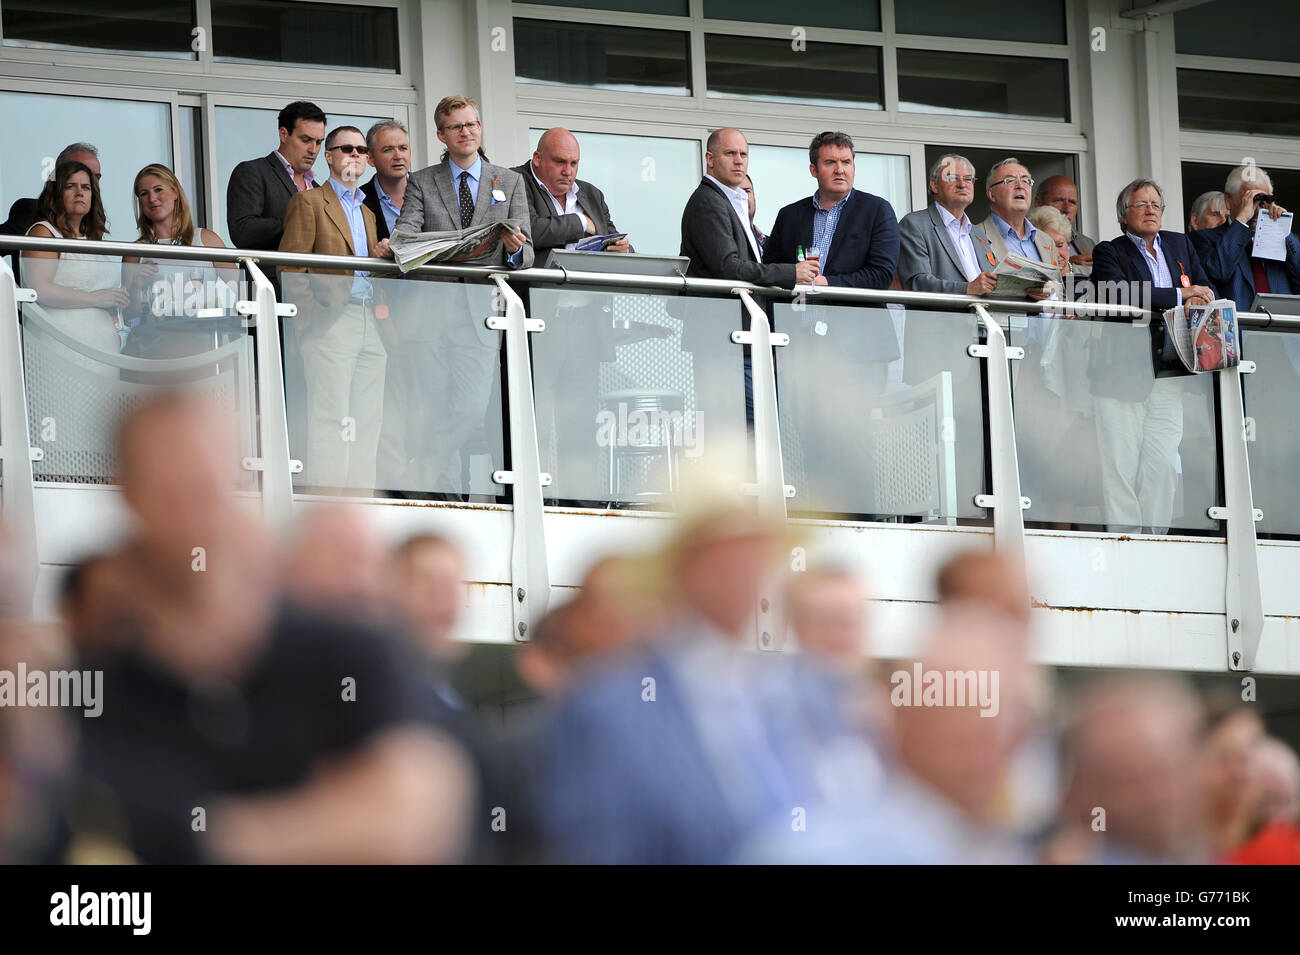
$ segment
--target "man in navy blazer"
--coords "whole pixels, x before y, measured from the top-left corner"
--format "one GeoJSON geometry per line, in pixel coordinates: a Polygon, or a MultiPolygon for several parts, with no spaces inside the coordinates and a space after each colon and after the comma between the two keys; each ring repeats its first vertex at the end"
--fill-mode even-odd
{"type": "Polygon", "coordinates": [[[1117,216],[1125,234],[1094,247],[1092,279],[1099,301],[1149,305],[1152,313],[1148,332],[1138,328],[1107,328],[1090,349],[1088,370],[1094,401],[1105,523],[1111,532],[1166,532],[1171,523],[1178,481],[1177,460],[1183,433],[1183,368],[1166,330],[1163,312],[1181,305],[1209,304],[1217,295],[1192,244],[1185,235],[1161,229],[1165,197],[1157,182],[1138,178],[1122,190],[1117,201],[1117,216]]]}
{"type": "Polygon", "coordinates": [[[1254,166],[1237,166],[1228,176],[1224,193],[1229,215],[1226,223],[1214,228],[1196,230],[1191,237],[1211,279],[1224,294],[1234,300],[1239,311],[1250,311],[1257,293],[1300,294],[1300,242],[1293,233],[1285,237],[1285,261],[1253,258],[1254,227],[1260,214],[1269,215],[1276,219],[1287,211],[1274,201],[1260,202],[1255,197],[1272,195],[1272,181],[1264,170],[1254,166]]]}
{"type": "Polygon", "coordinates": [[[806,252],[815,247],[820,254],[821,271],[814,284],[873,289],[888,289],[892,283],[899,253],[898,222],[888,201],[853,188],[855,175],[853,141],[843,132],[823,132],[814,138],[810,147],[810,173],[817,179],[818,187],[812,198],[800,200],[781,209],[764,247],[764,263],[793,262],[800,247],[806,252]]]}

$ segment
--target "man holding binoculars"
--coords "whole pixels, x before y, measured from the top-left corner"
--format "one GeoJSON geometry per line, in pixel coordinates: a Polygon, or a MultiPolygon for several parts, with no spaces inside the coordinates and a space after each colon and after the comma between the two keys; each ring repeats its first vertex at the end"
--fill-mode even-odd
{"type": "Polygon", "coordinates": [[[1293,233],[1285,238],[1285,260],[1264,259],[1254,256],[1255,227],[1261,215],[1277,219],[1288,211],[1274,198],[1271,178],[1263,169],[1250,163],[1234,168],[1227,178],[1224,191],[1229,217],[1225,223],[1212,229],[1199,229],[1189,235],[1211,281],[1221,294],[1234,300],[1239,311],[1250,311],[1257,293],[1300,294],[1300,242],[1293,233]]]}

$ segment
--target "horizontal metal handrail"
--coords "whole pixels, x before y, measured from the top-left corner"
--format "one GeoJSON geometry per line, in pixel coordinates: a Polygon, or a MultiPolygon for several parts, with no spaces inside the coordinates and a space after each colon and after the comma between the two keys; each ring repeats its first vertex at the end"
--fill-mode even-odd
{"type": "MultiPolygon", "coordinates": [[[[1027,314],[1059,313],[1077,316],[1143,319],[1148,311],[1132,305],[1060,301],[1000,300],[968,295],[823,286],[787,288],[760,286],[738,281],[689,277],[648,276],[539,268],[507,271],[481,266],[423,265],[404,274],[489,281],[493,274],[504,274],[508,280],[531,283],[653,290],[674,293],[697,292],[730,296],[739,288],[770,297],[788,298],[801,295],[803,305],[826,301],[880,305],[895,304],[920,308],[967,309],[978,303],[992,312],[1027,314]]],[[[0,250],[23,250],[128,256],[147,254],[152,258],[238,263],[246,260],[279,267],[308,267],[400,273],[398,265],[390,259],[188,246],[149,246],[143,243],[107,242],[32,237],[0,236],[0,250]]],[[[1238,322],[1242,327],[1300,333],[1300,315],[1273,315],[1238,311],[1238,322]]]]}

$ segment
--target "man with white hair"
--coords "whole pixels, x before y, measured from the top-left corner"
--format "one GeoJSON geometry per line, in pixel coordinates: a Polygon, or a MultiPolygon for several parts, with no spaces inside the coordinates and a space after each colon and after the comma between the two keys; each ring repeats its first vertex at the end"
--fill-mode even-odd
{"type": "MultiPolygon", "coordinates": [[[[990,203],[990,214],[979,226],[989,241],[999,262],[1011,253],[1052,265],[1056,263],[1055,244],[1027,220],[1034,181],[1027,168],[1014,157],[1009,157],[996,163],[991,167],[986,185],[986,194],[990,203]]],[[[1035,300],[1045,300],[1051,293],[1050,287],[1046,284],[1027,291],[1028,297],[1035,300]]]]}
{"type": "Polygon", "coordinates": [[[1228,221],[1215,228],[1199,230],[1189,234],[1211,280],[1220,293],[1232,299],[1240,311],[1250,310],[1257,293],[1300,294],[1300,241],[1293,235],[1286,236],[1284,261],[1260,258],[1254,254],[1255,229],[1259,215],[1266,215],[1275,220],[1287,211],[1272,195],[1272,182],[1265,170],[1253,165],[1236,166],[1228,176],[1224,191],[1229,217],[1228,221]]]}
{"type": "Polygon", "coordinates": [[[1213,229],[1227,222],[1229,218],[1223,191],[1212,190],[1203,193],[1195,199],[1191,207],[1187,232],[1191,233],[1201,229],[1213,229]]]}

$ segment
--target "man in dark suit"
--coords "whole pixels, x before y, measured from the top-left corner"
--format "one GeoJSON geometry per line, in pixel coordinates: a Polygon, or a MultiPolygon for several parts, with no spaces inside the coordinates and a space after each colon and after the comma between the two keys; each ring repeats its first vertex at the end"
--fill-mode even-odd
{"type": "Polygon", "coordinates": [[[1285,208],[1272,199],[1272,181],[1264,170],[1254,166],[1238,166],[1229,174],[1224,193],[1228,211],[1228,220],[1218,227],[1197,229],[1190,237],[1211,279],[1226,297],[1233,299],[1240,311],[1250,311],[1257,293],[1300,294],[1300,242],[1293,233],[1285,238],[1285,261],[1280,261],[1253,257],[1254,234],[1259,215],[1266,215],[1275,219],[1286,212],[1285,208]],[[1268,201],[1262,201],[1257,197],[1267,197],[1268,201]]]}
{"type": "Polygon", "coordinates": [[[795,261],[797,248],[819,252],[821,269],[813,284],[886,290],[891,285],[897,263],[899,244],[897,219],[888,202],[879,197],[854,189],[855,169],[852,139],[843,132],[822,132],[810,144],[810,171],[819,185],[811,199],[800,200],[781,209],[765,245],[764,262],[775,263],[795,261]]]}
{"type": "MultiPolygon", "coordinates": [[[[595,444],[592,424],[599,412],[599,363],[616,361],[616,334],[612,325],[617,295],[575,290],[552,294],[536,294],[530,297],[530,315],[547,321],[546,341],[536,341],[534,354],[535,400],[544,470],[568,476],[600,474],[600,459],[609,455],[595,444]],[[553,442],[557,451],[553,459],[549,451],[553,442]]],[[[602,192],[590,182],[577,179],[580,157],[579,143],[571,131],[558,127],[544,131],[530,161],[513,168],[524,181],[538,260],[545,265],[552,249],[573,248],[584,237],[619,233],[602,192]]],[[[604,248],[603,252],[624,253],[633,251],[626,236],[604,248]]],[[[563,484],[572,489],[573,481],[563,484]]]]}
{"type": "MultiPolygon", "coordinates": [[[[581,152],[576,137],[566,129],[555,127],[544,132],[530,161],[513,168],[523,180],[527,194],[533,233],[533,243],[543,262],[550,249],[572,247],[586,236],[609,235],[618,232],[601,190],[589,182],[576,179],[581,152]]],[[[625,237],[603,249],[609,252],[629,252],[631,247],[625,237]]]]}
{"type": "Polygon", "coordinates": [[[1162,189],[1152,179],[1135,179],[1120,192],[1116,213],[1125,234],[1094,246],[1092,278],[1099,300],[1147,305],[1152,311],[1149,329],[1105,327],[1090,351],[1089,372],[1095,406],[1104,516],[1109,531],[1165,533],[1171,524],[1178,480],[1177,458],[1183,432],[1184,369],[1167,332],[1163,312],[1181,305],[1205,305],[1217,296],[1197,253],[1185,235],[1161,229],[1164,200],[1162,189]]]}
{"type": "Polygon", "coordinates": [[[365,204],[375,216],[377,238],[381,241],[388,238],[402,210],[411,164],[411,154],[408,131],[403,124],[394,119],[377,121],[366,133],[369,165],[375,169],[375,175],[361,187],[365,204]]]}
{"type": "Polygon", "coordinates": [[[233,247],[248,249],[275,250],[279,248],[289,201],[297,193],[316,186],[312,167],[323,144],[326,132],[326,116],[314,103],[299,101],[288,104],[278,115],[280,146],[266,156],[243,162],[236,166],[228,183],[226,207],[228,228],[233,247]]]}
{"type": "Polygon", "coordinates": [[[816,263],[809,261],[795,263],[793,255],[779,262],[773,258],[760,259],[757,239],[751,227],[748,212],[749,197],[742,188],[748,165],[748,145],[743,133],[732,127],[711,132],[706,145],[706,174],[686,205],[681,222],[682,238],[680,254],[690,258],[688,274],[694,277],[729,279],[788,288],[812,283],[820,271],[816,263]]]}

